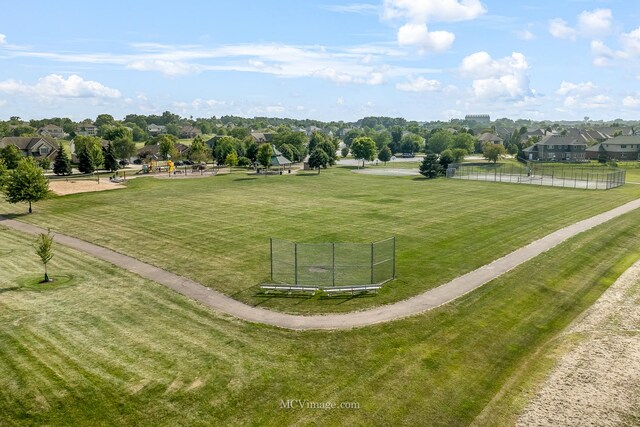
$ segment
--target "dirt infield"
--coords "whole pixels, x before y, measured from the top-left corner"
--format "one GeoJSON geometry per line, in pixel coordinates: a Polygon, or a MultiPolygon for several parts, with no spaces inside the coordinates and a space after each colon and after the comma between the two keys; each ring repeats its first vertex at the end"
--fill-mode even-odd
{"type": "Polygon", "coordinates": [[[562,357],[535,397],[523,411],[517,421],[518,426],[596,425],[601,426],[638,425],[640,421],[640,328],[640,261],[628,270],[603,294],[601,298],[562,334],[561,340],[579,339],[580,343],[562,357]]]}
{"type": "Polygon", "coordinates": [[[68,180],[57,180],[49,182],[49,189],[57,195],[64,195],[88,192],[111,190],[125,188],[123,184],[111,182],[107,179],[101,179],[100,182],[89,180],[75,180],[72,179],[68,180]]]}

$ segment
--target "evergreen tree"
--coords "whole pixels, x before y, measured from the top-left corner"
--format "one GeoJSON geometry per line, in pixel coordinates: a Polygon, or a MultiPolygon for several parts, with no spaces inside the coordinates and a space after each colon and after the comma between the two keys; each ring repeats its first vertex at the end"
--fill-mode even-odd
{"type": "Polygon", "coordinates": [[[54,161],[53,170],[56,175],[69,175],[72,173],[72,169],[70,161],[64,150],[64,147],[60,144],[58,148],[58,152],[56,156],[54,161]]]}
{"type": "Polygon", "coordinates": [[[113,143],[109,142],[106,148],[103,148],[104,154],[103,153],[104,161],[104,168],[111,172],[115,172],[119,169],[119,165],[113,150],[112,144],[113,143]]]}
{"type": "Polygon", "coordinates": [[[92,159],[87,150],[82,149],[78,155],[78,168],[81,173],[89,174],[95,172],[95,167],[93,164],[92,159]]]}
{"type": "Polygon", "coordinates": [[[423,159],[422,163],[420,165],[420,173],[427,178],[430,179],[436,178],[440,173],[442,169],[442,165],[438,161],[438,156],[435,154],[427,154],[423,159]]]}
{"type": "Polygon", "coordinates": [[[386,164],[391,159],[392,155],[390,148],[388,146],[384,146],[379,152],[378,155],[378,159],[386,164]]]}

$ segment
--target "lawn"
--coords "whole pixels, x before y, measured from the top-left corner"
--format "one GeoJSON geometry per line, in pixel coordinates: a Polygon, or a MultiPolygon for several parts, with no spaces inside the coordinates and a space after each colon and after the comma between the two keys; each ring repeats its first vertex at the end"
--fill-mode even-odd
{"type": "Polygon", "coordinates": [[[310,425],[469,425],[513,374],[518,372],[543,346],[597,298],[640,254],[640,216],[634,212],[580,235],[451,304],[422,315],[382,325],[341,332],[296,332],[245,323],[211,312],[165,288],[59,245],[49,270],[59,281],[44,288],[34,284],[43,273],[30,245],[31,238],[0,227],[0,411],[3,425],[310,425]],[[318,402],[355,402],[359,409],[282,409],[281,404],[290,398],[318,402]]]}
{"type": "MultiPolygon", "coordinates": [[[[126,190],[81,194],[55,198],[35,205],[35,214],[18,218],[103,245],[191,278],[250,304],[292,312],[344,312],[397,301],[422,292],[487,263],[556,229],[622,204],[640,195],[640,186],[631,185],[608,191],[590,191],[438,179],[433,181],[410,177],[402,178],[359,175],[344,167],[310,174],[254,177],[241,172],[221,176],[193,179],[167,179],[141,178],[130,181],[126,190]],[[397,236],[397,280],[387,285],[378,296],[358,298],[322,297],[265,297],[260,294],[258,285],[269,280],[269,237],[275,237],[304,242],[336,241],[343,242],[368,242],[391,236],[397,236]]],[[[26,211],[25,207],[0,203],[0,213],[13,214],[26,211]]]]}

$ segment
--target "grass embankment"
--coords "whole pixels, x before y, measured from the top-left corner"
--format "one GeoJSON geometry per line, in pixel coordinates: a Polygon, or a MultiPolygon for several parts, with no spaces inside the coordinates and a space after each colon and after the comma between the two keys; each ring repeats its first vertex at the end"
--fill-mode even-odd
{"type": "MultiPolygon", "coordinates": [[[[129,182],[129,189],[116,192],[87,193],[55,198],[35,205],[35,214],[18,218],[108,247],[191,278],[250,304],[293,312],[344,312],[396,301],[415,295],[483,265],[556,229],[622,204],[640,195],[640,186],[631,186],[609,191],[590,191],[440,179],[431,181],[415,178],[363,176],[341,168],[315,174],[255,177],[240,173],[196,179],[136,179],[129,182]],[[303,242],[367,242],[390,236],[397,236],[397,280],[387,285],[378,296],[361,298],[321,297],[263,297],[258,294],[258,284],[269,281],[269,240],[271,236],[303,242]]],[[[24,207],[0,202],[0,213],[20,212],[24,207]]]]}
{"type": "Polygon", "coordinates": [[[455,302],[422,315],[382,325],[341,332],[295,332],[244,323],[213,313],[165,288],[59,245],[49,269],[50,275],[70,278],[65,285],[47,290],[21,287],[39,279],[43,271],[24,235],[0,228],[0,411],[3,425],[283,425],[316,423],[320,425],[468,425],[514,373],[518,373],[533,354],[595,300],[640,254],[640,217],[634,212],[568,241],[455,302]],[[281,400],[300,399],[315,402],[356,402],[360,409],[281,409],[281,400]]]}

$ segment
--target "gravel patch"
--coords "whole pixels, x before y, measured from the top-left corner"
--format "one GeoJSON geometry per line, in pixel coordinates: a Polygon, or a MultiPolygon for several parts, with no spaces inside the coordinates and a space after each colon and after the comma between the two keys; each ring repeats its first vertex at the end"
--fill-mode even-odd
{"type": "Polygon", "coordinates": [[[640,262],[637,262],[614,283],[593,306],[563,332],[565,340],[572,334],[585,338],[570,351],[562,357],[538,393],[519,416],[516,426],[549,426],[572,425],[609,426],[639,425],[640,419],[640,330],[640,262]]]}

